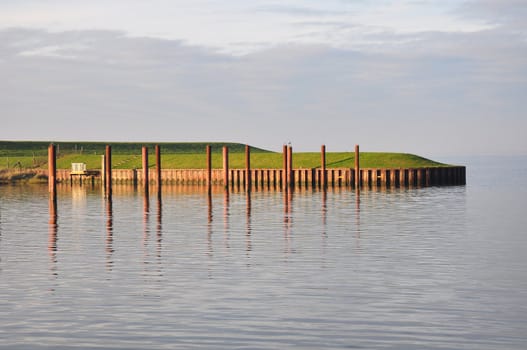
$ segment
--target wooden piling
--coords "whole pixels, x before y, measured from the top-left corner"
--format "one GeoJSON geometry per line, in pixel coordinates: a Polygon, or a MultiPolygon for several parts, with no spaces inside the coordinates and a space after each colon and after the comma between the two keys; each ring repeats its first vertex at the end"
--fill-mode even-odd
{"type": "Polygon", "coordinates": [[[249,145],[245,145],[245,160],[246,164],[245,179],[245,183],[246,191],[250,191],[251,190],[252,182],[251,170],[250,161],[250,147],[249,145]]]}
{"type": "Polygon", "coordinates": [[[355,186],[356,188],[360,187],[361,183],[360,161],[359,154],[359,145],[355,145],[355,186]]]}
{"type": "Polygon", "coordinates": [[[207,186],[209,190],[210,191],[212,184],[212,164],[211,151],[211,147],[212,146],[208,145],[206,147],[206,153],[207,173],[207,179],[206,177],[207,186]]]}
{"type": "Polygon", "coordinates": [[[288,182],[288,156],[288,149],[287,145],[284,144],[283,147],[283,170],[281,176],[282,188],[285,189],[287,188],[288,182]]]}
{"type": "Polygon", "coordinates": [[[105,150],[105,176],[105,189],[106,195],[107,197],[111,197],[112,193],[112,166],[111,151],[111,147],[110,145],[106,145],[105,150]]]}
{"type": "Polygon", "coordinates": [[[288,174],[287,172],[288,181],[287,179],[289,189],[294,187],[294,183],[293,164],[293,153],[292,146],[288,146],[288,155],[287,159],[288,163],[288,174]]]}
{"type": "Polygon", "coordinates": [[[228,148],[227,146],[223,146],[223,161],[224,181],[224,185],[225,189],[228,189],[229,187],[229,159],[228,148]]]}
{"type": "Polygon", "coordinates": [[[327,182],[326,163],[326,147],[327,146],[323,145],[321,147],[321,181],[320,185],[324,190],[327,186],[327,182]]]}
{"type": "Polygon", "coordinates": [[[54,144],[50,144],[48,148],[48,184],[49,192],[52,194],[56,194],[56,178],[57,174],[56,169],[56,147],[54,144]]]}
{"type": "Polygon", "coordinates": [[[149,173],[148,154],[148,147],[143,145],[142,150],[142,160],[143,180],[143,184],[145,189],[149,189],[149,173]]]}
{"type": "Polygon", "coordinates": [[[159,145],[155,145],[155,149],[156,167],[156,182],[159,190],[160,187],[161,189],[161,154],[159,145]]]}

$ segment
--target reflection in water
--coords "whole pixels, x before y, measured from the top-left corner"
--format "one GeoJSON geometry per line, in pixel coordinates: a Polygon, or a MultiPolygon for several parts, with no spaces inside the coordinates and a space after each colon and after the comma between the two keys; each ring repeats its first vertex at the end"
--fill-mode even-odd
{"type": "Polygon", "coordinates": [[[227,188],[224,192],[224,210],[223,214],[224,224],[224,239],[225,245],[228,250],[229,246],[229,210],[230,198],[229,191],[227,188]]]}
{"type": "Polygon", "coordinates": [[[525,237],[520,235],[525,219],[506,227],[499,238],[494,231],[509,223],[499,215],[485,220],[484,215],[501,208],[490,199],[481,203],[460,188],[376,191],[367,190],[337,193],[332,190],[310,192],[297,188],[292,196],[287,192],[265,193],[252,190],[249,197],[244,193],[231,193],[230,198],[223,198],[219,187],[213,198],[205,192],[185,195],[165,185],[162,203],[144,203],[143,193],[121,195],[116,187],[114,204],[88,192],[86,210],[69,200],[61,201],[61,209],[50,197],[49,216],[45,215],[47,191],[33,195],[5,194],[13,189],[0,187],[2,214],[2,247],[1,296],[7,312],[0,313],[0,323],[6,326],[4,343],[16,348],[38,348],[40,344],[81,344],[86,348],[116,348],[133,341],[136,348],[168,348],[183,344],[206,348],[215,347],[282,348],[306,347],[306,340],[312,348],[411,348],[418,344],[424,348],[523,349],[525,316],[522,307],[525,300],[525,237]],[[162,246],[154,241],[158,232],[163,232],[162,257],[167,260],[166,279],[157,275],[156,253],[162,246]],[[142,264],[142,230],[150,230],[150,264],[142,264]],[[61,247],[59,263],[51,263],[47,251],[58,257],[57,236],[58,209],[60,211],[61,247]],[[230,230],[230,251],[223,252],[223,219],[230,230]],[[214,258],[204,257],[214,229],[217,236],[214,258]],[[112,272],[106,272],[106,248],[114,249],[112,272]],[[26,210],[42,214],[22,222],[17,215],[26,210]],[[360,232],[363,251],[353,251],[360,232]],[[45,236],[45,218],[49,218],[49,246],[45,236]],[[294,253],[284,253],[287,243],[285,231],[294,253]],[[60,271],[60,278],[50,273],[52,264],[60,271]],[[474,213],[477,208],[491,205],[485,211],[474,213]],[[112,315],[101,321],[101,312],[112,315]],[[102,281],[109,276],[116,284],[102,281]],[[56,288],[48,298],[50,285],[56,288]]]}
{"type": "Polygon", "coordinates": [[[160,180],[158,178],[157,185],[157,195],[158,201],[160,201],[162,197],[162,185],[160,180]]]}
{"type": "Polygon", "coordinates": [[[57,204],[57,200],[56,193],[49,193],[49,221],[48,225],[49,229],[48,240],[48,250],[52,264],[51,268],[53,275],[57,276],[57,269],[56,265],[57,261],[57,239],[58,223],[57,204]]]}
{"type": "Polygon", "coordinates": [[[207,254],[210,258],[213,256],[212,235],[213,214],[213,210],[212,195],[210,187],[209,187],[207,195],[207,207],[208,211],[207,220],[207,254]]]}
{"type": "Polygon", "coordinates": [[[284,198],[284,236],[286,244],[285,249],[285,253],[287,254],[291,253],[291,249],[290,245],[291,241],[292,219],[292,203],[293,191],[290,187],[283,192],[284,198]]]}
{"type": "Polygon", "coordinates": [[[246,196],[246,249],[247,257],[250,257],[250,252],[252,251],[251,230],[251,191],[247,191],[246,196]]]}
{"type": "Polygon", "coordinates": [[[71,196],[72,204],[74,208],[86,208],[87,204],[87,189],[80,186],[74,186],[72,187],[71,188],[71,196]]]}
{"type": "Polygon", "coordinates": [[[355,206],[356,216],[355,214],[356,220],[356,225],[355,223],[356,231],[356,248],[360,250],[360,235],[361,237],[360,230],[360,206],[361,202],[360,195],[361,197],[361,192],[359,187],[356,188],[355,197],[356,204],[355,206]]]}
{"type": "MultiPolygon", "coordinates": [[[[156,215],[157,223],[156,227],[157,247],[157,256],[159,260],[161,258],[162,238],[162,200],[161,193],[159,192],[157,198],[157,210],[156,215]]],[[[161,186],[159,184],[158,189],[160,191],[161,186]]]]}
{"type": "Polygon", "coordinates": [[[144,263],[147,264],[148,262],[148,246],[150,233],[149,228],[149,212],[150,208],[149,197],[148,187],[145,188],[143,199],[143,251],[144,263]]]}
{"type": "Polygon", "coordinates": [[[321,206],[322,229],[322,253],[325,258],[326,252],[328,238],[327,229],[327,214],[328,210],[327,203],[327,187],[323,187],[322,193],[321,206]]]}
{"type": "Polygon", "coordinates": [[[112,197],[108,196],[105,201],[106,208],[105,213],[106,211],[106,266],[109,271],[111,271],[113,266],[113,261],[112,256],[114,251],[113,248],[113,206],[112,197]]]}
{"type": "Polygon", "coordinates": [[[327,222],[327,189],[323,189],[322,194],[322,222],[324,230],[323,233],[325,237],[327,234],[326,230],[327,222]]]}

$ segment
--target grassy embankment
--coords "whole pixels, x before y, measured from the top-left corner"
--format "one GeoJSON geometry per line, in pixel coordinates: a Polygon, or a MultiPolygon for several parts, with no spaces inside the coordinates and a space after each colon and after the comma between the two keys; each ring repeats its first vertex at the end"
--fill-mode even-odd
{"type": "MultiPolygon", "coordinates": [[[[13,178],[30,179],[35,173],[30,169],[47,169],[47,147],[50,142],[14,142],[0,141],[0,179],[13,178]]],[[[204,168],[206,164],[205,143],[159,143],[162,155],[162,168],[169,169],[189,169],[204,168]]],[[[86,163],[88,169],[101,169],[101,156],[104,152],[105,143],[82,142],[78,143],[68,142],[59,142],[58,147],[57,169],[71,169],[71,163],[86,163]]],[[[446,165],[411,154],[397,153],[361,152],[361,168],[402,168],[439,167],[446,165]]],[[[142,168],[141,148],[144,144],[150,148],[149,163],[151,167],[156,166],[153,152],[154,144],[129,143],[112,143],[112,160],[113,168],[125,169],[142,168]]],[[[245,162],[244,145],[232,143],[210,143],[212,148],[212,168],[222,168],[222,158],[221,149],[224,144],[229,146],[229,162],[231,168],[245,168],[245,162]]],[[[268,151],[257,148],[251,148],[251,168],[282,168],[282,154],[268,151]]],[[[354,167],[355,156],[353,152],[327,152],[326,157],[327,168],[350,168],[354,167]]],[[[293,168],[313,168],[320,167],[320,152],[302,152],[293,154],[293,168]]]]}

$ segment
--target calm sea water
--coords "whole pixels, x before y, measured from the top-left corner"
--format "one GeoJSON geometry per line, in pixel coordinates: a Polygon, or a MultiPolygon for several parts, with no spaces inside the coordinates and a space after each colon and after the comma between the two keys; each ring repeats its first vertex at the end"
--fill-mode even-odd
{"type": "Polygon", "coordinates": [[[232,192],[227,196],[219,190],[209,197],[201,188],[165,187],[160,201],[154,193],[146,200],[140,188],[115,187],[112,202],[105,199],[99,188],[60,186],[55,216],[50,210],[47,186],[0,186],[0,348],[11,349],[119,348],[128,349],[523,349],[527,348],[527,157],[505,159],[475,158],[458,160],[468,166],[467,186],[355,191],[335,188],[325,192],[297,191],[290,197],[279,191],[232,192]]]}

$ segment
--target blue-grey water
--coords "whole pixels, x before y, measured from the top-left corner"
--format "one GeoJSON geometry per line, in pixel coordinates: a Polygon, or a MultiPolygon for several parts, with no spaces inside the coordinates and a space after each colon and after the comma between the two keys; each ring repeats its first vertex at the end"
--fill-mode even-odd
{"type": "Polygon", "coordinates": [[[111,202],[103,197],[100,187],[59,186],[56,213],[52,213],[46,185],[0,186],[0,348],[5,349],[337,349],[526,349],[527,341],[527,157],[501,158],[482,157],[458,160],[467,166],[467,186],[408,189],[376,189],[366,190],[330,189],[326,192],[298,190],[290,197],[280,191],[233,191],[228,196],[216,189],[210,197],[202,188],[165,187],[160,201],[154,188],[146,201],[141,188],[115,187],[111,202]]]}

